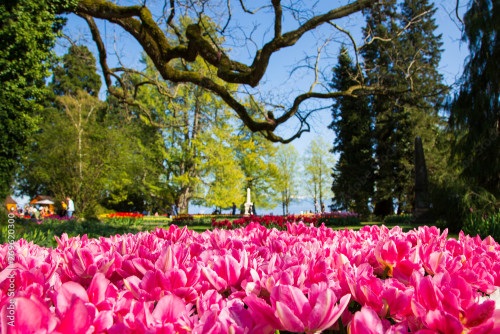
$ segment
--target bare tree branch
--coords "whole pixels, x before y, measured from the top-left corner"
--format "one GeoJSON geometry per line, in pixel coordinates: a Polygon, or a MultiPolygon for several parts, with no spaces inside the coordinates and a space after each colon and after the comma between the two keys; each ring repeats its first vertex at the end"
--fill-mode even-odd
{"type": "Polygon", "coordinates": [[[280,0],[272,0],[272,4],[275,12],[274,33],[274,37],[275,39],[280,37],[281,36],[282,24],[282,10],[280,0]]]}
{"type": "Polygon", "coordinates": [[[352,43],[354,49],[356,61],[356,67],[358,71],[358,74],[361,79],[361,83],[363,80],[363,75],[361,67],[359,61],[359,50],[355,41],[355,40],[351,34],[351,33],[344,29],[340,27],[336,24],[332,22],[327,22],[338,30],[344,33],[348,36],[352,43]]]}
{"type": "Polygon", "coordinates": [[[245,12],[249,14],[254,14],[258,12],[260,10],[268,6],[263,6],[253,11],[248,10],[245,6],[243,2],[243,0],[239,0],[241,7],[243,10],[245,12]]]}
{"type": "Polygon", "coordinates": [[[460,22],[462,25],[463,28],[465,24],[464,23],[462,19],[459,14],[459,3],[460,1],[458,0],[456,1],[455,14],[457,18],[460,22]]]}

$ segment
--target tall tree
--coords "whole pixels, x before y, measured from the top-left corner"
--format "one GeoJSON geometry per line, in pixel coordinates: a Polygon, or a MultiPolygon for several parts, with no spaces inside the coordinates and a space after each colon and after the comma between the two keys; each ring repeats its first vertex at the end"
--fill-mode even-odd
{"type": "Polygon", "coordinates": [[[331,193],[329,190],[331,183],[331,171],[334,164],[334,160],[332,155],[329,151],[327,145],[322,138],[317,138],[312,140],[304,156],[304,172],[306,186],[305,187],[313,197],[314,204],[317,200],[322,207],[325,199],[331,193]]]}
{"type": "Polygon", "coordinates": [[[56,11],[63,11],[69,2],[61,1],[50,1],[13,0],[0,3],[0,46],[0,81],[2,85],[0,92],[0,146],[2,153],[0,157],[0,198],[4,198],[11,191],[10,187],[20,160],[26,152],[30,137],[36,128],[36,115],[41,109],[40,102],[46,93],[44,80],[48,75],[54,56],[51,50],[58,35],[64,21],[55,15],[56,11]]]}
{"type": "MultiPolygon", "coordinates": [[[[262,209],[268,209],[273,207],[277,200],[278,194],[274,186],[278,178],[278,168],[274,160],[277,150],[277,146],[265,138],[259,133],[255,133],[251,131],[243,125],[238,127],[236,134],[237,138],[235,148],[235,152],[239,165],[242,169],[245,175],[245,182],[241,190],[244,195],[248,187],[251,191],[254,207],[262,209]]],[[[260,107],[255,102],[246,101],[251,105],[247,108],[254,113],[258,113],[260,107]]]]}
{"type": "Polygon", "coordinates": [[[289,206],[293,199],[297,194],[297,182],[298,154],[295,148],[291,145],[280,145],[275,157],[278,168],[278,174],[279,178],[276,183],[275,187],[281,196],[281,202],[284,216],[289,213],[289,206]]]}
{"type": "MultiPolygon", "coordinates": [[[[227,108],[220,98],[201,87],[190,84],[182,84],[178,85],[163,81],[150,60],[147,56],[144,60],[147,69],[140,76],[135,75],[131,81],[131,85],[138,82],[151,81],[156,82],[156,86],[142,85],[137,89],[137,100],[140,104],[140,108],[136,108],[136,114],[141,115],[143,121],[150,124],[158,129],[162,135],[164,156],[154,162],[158,174],[157,191],[161,189],[161,193],[168,193],[169,200],[178,207],[178,211],[182,213],[188,213],[190,200],[195,200],[199,203],[203,202],[208,189],[222,183],[213,183],[212,176],[219,175],[224,172],[212,163],[211,159],[221,159],[215,157],[216,152],[209,147],[210,143],[214,144],[230,141],[235,129],[227,108]],[[225,131],[219,130],[224,122],[228,122],[229,128],[225,131]],[[211,174],[210,167],[218,169],[211,174]],[[146,109],[148,117],[143,116],[146,109]]],[[[185,65],[179,64],[175,65],[180,67],[187,66],[197,68],[197,72],[211,76],[211,65],[201,62],[196,62],[185,65]]],[[[209,204],[219,206],[221,200],[212,198],[209,204]]],[[[227,156],[234,157],[234,153],[227,156]]]]}
{"type": "Polygon", "coordinates": [[[469,7],[464,17],[464,27],[462,40],[468,42],[470,53],[461,80],[461,85],[458,93],[454,97],[449,106],[450,115],[449,122],[456,135],[453,151],[463,177],[472,185],[481,187],[498,197],[500,196],[500,81],[498,74],[500,70],[500,5],[498,1],[488,0],[469,1],[469,7]]]}
{"type": "Polygon", "coordinates": [[[401,51],[397,66],[399,77],[408,77],[407,84],[408,92],[400,97],[401,110],[396,133],[396,150],[398,157],[396,179],[398,184],[396,191],[399,211],[412,212],[414,205],[415,166],[414,155],[414,137],[421,136],[424,146],[428,168],[435,173],[440,173],[434,166],[442,161],[437,143],[437,138],[444,126],[442,118],[437,114],[442,107],[447,88],[443,83],[443,78],[438,69],[441,58],[441,35],[434,34],[437,28],[434,16],[437,9],[430,1],[405,0],[401,5],[400,29],[404,29],[398,42],[398,47],[401,51]]]}
{"type": "Polygon", "coordinates": [[[375,158],[377,165],[374,201],[376,214],[387,215],[393,211],[393,203],[397,204],[398,212],[411,212],[413,205],[414,171],[413,141],[418,134],[427,146],[426,152],[435,152],[435,135],[439,128],[438,111],[446,91],[442,81],[442,77],[437,70],[440,58],[441,36],[435,36],[436,25],[433,16],[436,10],[428,1],[405,0],[401,5],[401,11],[397,10],[395,1],[375,9],[368,14],[365,35],[369,38],[373,38],[373,31],[378,31],[377,35],[393,41],[389,44],[375,38],[362,52],[367,64],[367,72],[368,82],[378,82],[382,85],[392,87],[402,93],[389,99],[383,99],[378,96],[371,98],[370,106],[375,117],[375,158]]]}
{"type": "Polygon", "coordinates": [[[30,153],[23,163],[23,169],[20,175],[20,186],[23,193],[30,196],[41,193],[51,195],[58,199],[62,199],[69,195],[75,200],[76,211],[79,216],[92,216],[98,206],[105,197],[107,192],[114,191],[113,186],[124,181],[125,171],[132,162],[129,153],[132,149],[122,128],[111,128],[111,124],[104,121],[99,121],[99,115],[105,107],[102,102],[80,90],[75,96],[65,95],[57,97],[56,102],[57,108],[46,109],[45,121],[40,124],[41,130],[35,137],[30,153]]]}
{"type": "MultiPolygon", "coordinates": [[[[333,120],[329,127],[336,135],[332,152],[340,155],[338,160],[333,169],[333,179],[332,190],[334,194],[333,201],[333,208],[344,210],[353,210],[360,214],[369,215],[368,203],[373,195],[374,177],[373,142],[373,120],[367,97],[354,98],[350,97],[341,97],[335,102],[332,114],[333,120]]],[[[353,63],[347,49],[342,47],[338,60],[338,64],[333,71],[332,87],[336,89],[341,90],[363,80],[362,75],[353,63]]]]}
{"type": "Polygon", "coordinates": [[[124,129],[109,123],[104,117],[106,106],[94,96],[88,94],[85,87],[94,87],[93,92],[97,94],[100,84],[92,73],[96,74],[95,60],[86,47],[76,47],[70,49],[63,59],[63,65],[56,69],[50,87],[54,89],[54,93],[47,101],[40,124],[40,131],[34,136],[29,155],[23,161],[23,167],[19,175],[19,185],[23,193],[30,196],[42,193],[62,199],[67,196],[74,197],[78,215],[92,215],[107,192],[113,191],[113,186],[124,181],[124,168],[130,165],[132,159],[127,153],[134,150],[129,144],[124,129]],[[57,85],[61,82],[72,83],[64,85],[57,85]],[[82,79],[82,72],[88,72],[82,79]]]}
{"type": "Polygon", "coordinates": [[[206,192],[202,193],[202,202],[205,206],[214,207],[219,211],[231,207],[233,202],[238,203],[243,203],[245,193],[242,189],[245,182],[245,177],[244,172],[241,167],[235,153],[235,147],[238,139],[234,134],[235,127],[231,123],[231,115],[227,110],[218,112],[216,123],[211,126],[210,135],[204,137],[202,151],[203,157],[202,170],[201,175],[206,192]]]}
{"type": "MultiPolygon", "coordinates": [[[[374,213],[378,215],[386,215],[393,212],[394,190],[394,182],[397,159],[395,155],[395,140],[394,135],[396,127],[396,121],[393,116],[397,111],[395,107],[396,102],[394,97],[390,98],[378,96],[372,96],[369,103],[374,120],[375,156],[376,165],[375,174],[376,189],[373,197],[374,213]]],[[[364,36],[371,41],[361,50],[365,62],[366,82],[370,84],[394,87],[398,87],[398,79],[394,70],[392,54],[393,44],[385,42],[398,34],[398,30],[395,0],[391,0],[373,7],[366,12],[366,26],[364,30],[364,36]]]]}
{"type": "Polygon", "coordinates": [[[85,45],[80,45],[74,44],[69,47],[68,51],[62,58],[62,66],[55,67],[53,73],[53,78],[49,85],[50,90],[57,95],[76,95],[81,90],[92,96],[97,97],[101,86],[101,78],[96,69],[96,60],[94,56],[85,45]]]}

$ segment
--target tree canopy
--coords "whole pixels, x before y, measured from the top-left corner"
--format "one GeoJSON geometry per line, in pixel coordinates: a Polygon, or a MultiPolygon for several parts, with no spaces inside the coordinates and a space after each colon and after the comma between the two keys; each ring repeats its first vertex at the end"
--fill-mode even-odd
{"type": "Polygon", "coordinates": [[[10,191],[10,187],[21,156],[25,153],[31,135],[36,128],[36,114],[41,109],[40,102],[47,92],[44,80],[49,74],[49,70],[54,58],[52,48],[64,21],[56,16],[55,11],[62,11],[64,6],[63,1],[49,1],[13,0],[0,3],[0,35],[0,81],[2,85],[0,92],[0,146],[2,153],[0,157],[0,198],[4,198],[10,191]]]}

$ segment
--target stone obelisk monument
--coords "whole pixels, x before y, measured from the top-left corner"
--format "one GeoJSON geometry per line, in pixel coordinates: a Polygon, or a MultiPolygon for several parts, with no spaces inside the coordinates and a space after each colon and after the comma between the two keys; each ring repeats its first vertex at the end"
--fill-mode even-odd
{"type": "Polygon", "coordinates": [[[414,187],[415,195],[414,212],[415,224],[424,224],[428,223],[429,219],[429,205],[428,182],[426,165],[422,142],[421,138],[418,135],[415,139],[415,150],[414,154],[415,162],[415,189],[414,187]]]}

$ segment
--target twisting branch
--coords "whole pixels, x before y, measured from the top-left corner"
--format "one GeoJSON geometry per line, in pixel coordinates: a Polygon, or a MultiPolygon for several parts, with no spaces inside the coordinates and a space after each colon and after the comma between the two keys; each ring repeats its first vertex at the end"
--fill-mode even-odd
{"type": "Polygon", "coordinates": [[[165,84],[158,80],[147,75],[143,72],[133,69],[122,67],[117,68],[110,69],[114,73],[119,72],[123,72],[131,74],[135,74],[141,76],[147,80],[137,85],[143,85],[146,83],[155,86],[157,90],[160,94],[169,98],[174,99],[177,97],[177,93],[178,89],[183,85],[181,84],[175,85],[173,93],[169,91],[165,84]]]}
{"type": "Polygon", "coordinates": [[[170,13],[168,18],[167,19],[166,24],[169,25],[171,24],[175,15],[175,0],[170,0],[170,13]]]}
{"type": "Polygon", "coordinates": [[[90,15],[82,14],[78,16],[83,18],[87,23],[90,29],[93,39],[96,44],[98,51],[99,55],[99,59],[106,85],[108,89],[112,88],[111,76],[112,72],[109,69],[107,62],[107,55],[105,47],[98,29],[93,18],[90,15]]]}
{"type": "MultiPolygon", "coordinates": [[[[176,9],[176,0],[170,0],[170,14],[165,24],[172,28],[178,37],[179,41],[173,41],[166,36],[165,29],[156,22],[148,8],[141,6],[119,6],[108,0],[80,0],[74,12],[87,20],[99,52],[99,57],[108,90],[122,101],[136,106],[148,116],[147,110],[142,106],[133,100],[117,73],[118,69],[110,70],[106,63],[106,52],[93,18],[100,18],[119,25],[139,42],[164,80],[174,83],[190,83],[213,93],[222,99],[238,116],[251,131],[264,133],[269,140],[286,142],[292,140],[309,129],[306,110],[299,110],[303,102],[310,99],[328,99],[343,96],[355,96],[368,93],[387,94],[391,92],[380,88],[356,85],[342,92],[322,93],[312,91],[317,85],[320,48],[315,65],[315,80],[309,92],[296,96],[290,108],[283,108],[282,114],[275,116],[272,111],[254,115],[236,92],[232,91],[228,84],[240,84],[246,87],[256,87],[261,81],[267,69],[271,56],[280,50],[295,45],[306,33],[314,30],[324,24],[330,24],[342,31],[333,21],[350,15],[374,4],[379,0],[357,0],[324,13],[308,18],[295,29],[287,32],[282,32],[283,10],[280,0],[271,0],[274,13],[274,36],[257,50],[250,65],[230,58],[202,25],[202,21],[187,26],[184,35],[175,30],[174,20],[176,9]],[[274,134],[275,128],[296,116],[301,124],[299,132],[287,140],[274,134]],[[179,67],[174,64],[187,64],[195,61],[198,57],[211,66],[216,67],[216,78],[191,70],[189,66],[179,67]],[[124,90],[113,89],[111,77],[115,77],[124,90]]],[[[155,84],[155,80],[145,79],[139,85],[155,84]]],[[[255,13],[246,8],[242,0],[240,5],[246,13],[255,13]]],[[[201,12],[204,13],[207,2],[201,2],[201,12]]],[[[356,50],[359,50],[350,34],[344,31],[351,39],[356,50]]],[[[231,8],[228,1],[229,16],[231,20],[231,8]]],[[[159,91],[163,89],[161,85],[155,85],[159,91]]],[[[413,24],[418,17],[408,23],[413,24]]],[[[129,73],[124,68],[119,71],[129,73]]]]}

